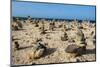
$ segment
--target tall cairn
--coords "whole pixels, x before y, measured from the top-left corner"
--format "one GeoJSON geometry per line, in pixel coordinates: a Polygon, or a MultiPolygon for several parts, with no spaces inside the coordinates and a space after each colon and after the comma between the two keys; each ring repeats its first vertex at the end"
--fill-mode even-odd
{"type": "Polygon", "coordinates": [[[20,20],[18,18],[16,22],[17,23],[19,28],[22,29],[23,27],[23,26],[20,20]]]}
{"type": "Polygon", "coordinates": [[[81,52],[85,52],[86,50],[87,43],[86,42],[84,34],[82,31],[83,30],[78,30],[75,41],[78,46],[84,51],[81,52]]]}
{"type": "Polygon", "coordinates": [[[42,21],[41,33],[42,34],[46,34],[45,29],[44,21],[42,21]]]}
{"type": "Polygon", "coordinates": [[[15,18],[15,19],[12,24],[12,30],[18,30],[23,28],[23,26],[20,20],[18,19],[20,18],[15,18]]]}
{"type": "Polygon", "coordinates": [[[50,30],[54,31],[55,25],[55,21],[53,19],[52,23],[49,24],[49,28],[50,30]]]}

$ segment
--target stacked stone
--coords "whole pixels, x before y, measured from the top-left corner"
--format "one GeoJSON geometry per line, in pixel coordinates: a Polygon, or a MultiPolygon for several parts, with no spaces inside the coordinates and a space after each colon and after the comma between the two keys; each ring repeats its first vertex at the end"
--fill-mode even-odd
{"type": "Polygon", "coordinates": [[[67,41],[68,40],[68,36],[66,32],[64,32],[64,34],[61,38],[62,41],[67,41]]]}

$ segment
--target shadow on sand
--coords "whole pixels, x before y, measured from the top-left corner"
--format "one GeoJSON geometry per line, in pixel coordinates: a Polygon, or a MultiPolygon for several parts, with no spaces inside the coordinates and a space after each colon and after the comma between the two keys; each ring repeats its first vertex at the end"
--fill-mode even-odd
{"type": "Polygon", "coordinates": [[[96,54],[96,49],[87,49],[85,53],[86,54],[96,54]]]}
{"type": "Polygon", "coordinates": [[[33,47],[34,46],[28,46],[24,47],[20,47],[19,50],[21,50],[33,47]]]}

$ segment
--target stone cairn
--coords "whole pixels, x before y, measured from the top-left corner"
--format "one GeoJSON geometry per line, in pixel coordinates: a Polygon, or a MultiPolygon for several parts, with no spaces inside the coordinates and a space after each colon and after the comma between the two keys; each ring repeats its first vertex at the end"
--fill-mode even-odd
{"type": "Polygon", "coordinates": [[[14,42],[14,48],[15,52],[17,50],[19,50],[19,44],[16,40],[16,42],[14,42]]]}
{"type": "Polygon", "coordinates": [[[39,23],[38,25],[39,21],[40,20],[35,20],[35,27],[39,27],[39,23]]]}
{"type": "Polygon", "coordinates": [[[54,30],[55,26],[55,22],[53,20],[53,22],[49,24],[49,30],[55,31],[54,30]]]}
{"type": "Polygon", "coordinates": [[[33,22],[32,17],[31,19],[31,15],[30,17],[29,15],[27,20],[31,23],[33,22]]]}
{"type": "Polygon", "coordinates": [[[68,46],[65,50],[65,52],[71,54],[69,55],[73,55],[73,57],[76,57],[81,55],[85,53],[86,52],[86,48],[87,44],[86,45],[84,35],[82,31],[83,30],[78,30],[76,37],[74,40],[75,40],[75,44],[72,44],[68,45],[68,46]]]}
{"type": "Polygon", "coordinates": [[[67,31],[68,30],[65,24],[64,26],[64,31],[67,31]]]}
{"type": "Polygon", "coordinates": [[[44,21],[42,21],[41,33],[42,34],[46,34],[45,25],[44,26],[44,21]]]}
{"type": "Polygon", "coordinates": [[[19,30],[18,25],[15,23],[13,23],[12,26],[12,30],[16,30],[14,31],[19,30]]]}
{"type": "Polygon", "coordinates": [[[75,41],[80,44],[85,44],[85,37],[83,32],[81,31],[83,30],[78,30],[78,33],[77,31],[75,41]]]}
{"type": "Polygon", "coordinates": [[[23,26],[19,19],[17,17],[14,23],[12,23],[12,30],[18,30],[23,28],[23,26]]]}
{"type": "Polygon", "coordinates": [[[17,23],[19,28],[22,29],[23,27],[22,22],[21,24],[20,20],[16,20],[18,21],[15,23],[17,23]]]}
{"type": "Polygon", "coordinates": [[[45,45],[39,42],[37,42],[37,43],[33,45],[32,50],[30,53],[29,55],[28,53],[28,59],[33,60],[34,59],[38,59],[43,56],[46,50],[47,50],[47,46],[46,48],[45,45]]]}
{"type": "Polygon", "coordinates": [[[67,41],[68,40],[68,36],[66,32],[64,32],[64,34],[61,38],[62,41],[67,41]]]}

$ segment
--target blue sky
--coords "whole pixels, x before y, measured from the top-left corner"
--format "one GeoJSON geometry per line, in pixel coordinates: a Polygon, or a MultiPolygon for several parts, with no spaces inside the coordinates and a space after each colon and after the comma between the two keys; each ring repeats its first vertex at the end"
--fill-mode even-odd
{"type": "Polygon", "coordinates": [[[65,19],[83,19],[83,20],[87,19],[91,20],[95,20],[95,6],[87,6],[75,5],[65,4],[67,5],[63,4],[49,4],[43,3],[29,2],[19,2],[13,1],[12,4],[12,16],[27,17],[28,16],[40,18],[50,18],[65,19]]]}

